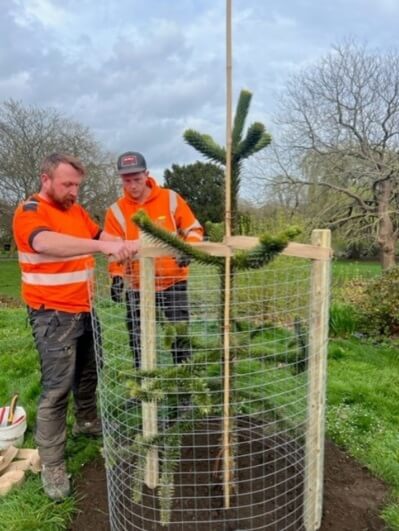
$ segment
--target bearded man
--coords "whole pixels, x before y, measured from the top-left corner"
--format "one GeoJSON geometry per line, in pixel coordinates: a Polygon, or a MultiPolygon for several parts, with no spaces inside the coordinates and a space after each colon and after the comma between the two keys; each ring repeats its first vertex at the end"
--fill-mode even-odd
{"type": "Polygon", "coordinates": [[[73,392],[75,411],[75,423],[72,430],[74,435],[87,435],[100,436],[102,431],[96,403],[97,372],[94,348],[94,334],[100,333],[95,316],[90,314],[93,289],[94,253],[101,253],[115,258],[117,262],[131,260],[138,250],[138,242],[118,239],[102,230],[83,208],[77,203],[78,192],[85,175],[85,168],[79,159],[67,154],[54,153],[45,158],[40,168],[40,190],[18,206],[14,214],[13,229],[22,276],[22,297],[27,306],[29,320],[40,359],[42,389],[37,412],[35,437],[42,464],[41,478],[45,493],[54,500],[61,500],[70,494],[70,480],[66,470],[64,455],[66,440],[66,419],[69,393],[73,392]]]}

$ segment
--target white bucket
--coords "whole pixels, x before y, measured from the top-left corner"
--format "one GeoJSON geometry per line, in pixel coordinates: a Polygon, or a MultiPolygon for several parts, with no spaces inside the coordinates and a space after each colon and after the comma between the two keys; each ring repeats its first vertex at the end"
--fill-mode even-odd
{"type": "Polygon", "coordinates": [[[9,407],[6,406],[2,422],[0,425],[0,450],[6,449],[8,447],[12,445],[19,448],[22,444],[24,439],[24,434],[26,430],[27,426],[26,417],[26,412],[23,407],[17,406],[15,411],[14,418],[15,420],[13,424],[6,426],[7,422],[9,410],[9,407]]]}

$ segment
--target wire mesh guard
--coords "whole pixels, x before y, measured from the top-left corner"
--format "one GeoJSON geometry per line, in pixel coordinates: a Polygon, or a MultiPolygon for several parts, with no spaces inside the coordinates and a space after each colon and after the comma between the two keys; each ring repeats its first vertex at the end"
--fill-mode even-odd
{"type": "Polygon", "coordinates": [[[129,275],[124,278],[124,292],[120,303],[111,302],[106,264],[98,264],[95,308],[102,326],[101,338],[97,337],[96,351],[101,363],[99,374],[99,388],[103,427],[111,528],[116,531],[137,530],[215,531],[220,530],[305,530],[306,508],[304,504],[305,470],[310,458],[305,459],[306,428],[309,422],[308,385],[310,292],[311,266],[309,261],[281,256],[262,270],[239,272],[233,277],[230,328],[230,353],[231,363],[228,438],[224,432],[223,345],[223,286],[218,271],[210,266],[192,264],[187,282],[177,282],[165,290],[145,294],[132,290],[129,275]],[[225,462],[226,440],[229,448],[229,495],[226,507],[225,462]]]}

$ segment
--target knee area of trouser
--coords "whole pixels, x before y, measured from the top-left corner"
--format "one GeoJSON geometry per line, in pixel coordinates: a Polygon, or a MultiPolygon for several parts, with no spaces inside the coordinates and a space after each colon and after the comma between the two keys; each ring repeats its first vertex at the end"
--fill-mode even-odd
{"type": "Polygon", "coordinates": [[[41,417],[43,412],[46,411],[46,419],[49,414],[52,416],[58,416],[66,411],[68,403],[69,389],[63,388],[57,388],[44,391],[41,396],[38,409],[38,417],[41,417]]]}

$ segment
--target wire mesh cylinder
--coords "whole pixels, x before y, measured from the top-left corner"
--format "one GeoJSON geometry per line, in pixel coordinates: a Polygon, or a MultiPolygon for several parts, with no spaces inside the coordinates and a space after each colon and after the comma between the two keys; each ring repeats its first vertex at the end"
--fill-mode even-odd
{"type": "Polygon", "coordinates": [[[130,279],[126,276],[120,303],[112,302],[109,295],[110,282],[104,264],[98,264],[96,307],[102,329],[97,345],[100,401],[102,413],[111,529],[115,531],[165,529],[179,531],[257,530],[294,531],[305,529],[304,505],[305,439],[308,422],[308,392],[310,263],[303,260],[281,257],[265,269],[235,274],[233,279],[230,331],[231,385],[230,396],[230,432],[227,437],[230,459],[229,508],[226,507],[225,492],[224,457],[226,438],[223,432],[223,287],[218,270],[192,263],[187,284],[179,282],[156,292],[151,300],[154,308],[147,314],[142,293],[133,289],[130,279]],[[147,349],[140,328],[145,314],[155,321],[146,329],[152,331],[156,362],[150,369],[143,361],[147,349]]]}

